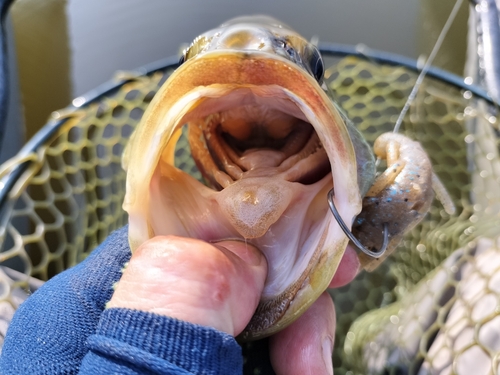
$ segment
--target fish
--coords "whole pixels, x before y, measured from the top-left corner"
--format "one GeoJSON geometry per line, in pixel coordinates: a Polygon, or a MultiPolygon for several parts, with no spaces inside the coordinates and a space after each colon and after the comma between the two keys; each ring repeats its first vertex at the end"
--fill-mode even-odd
{"type": "MultiPolygon", "coordinates": [[[[404,232],[421,220],[430,207],[436,185],[430,161],[419,144],[399,134],[386,135],[376,153],[388,160],[388,171],[377,178],[374,152],[336,102],[330,97],[323,81],[324,65],[319,49],[285,24],[269,16],[245,16],[233,19],[197,37],[184,52],[179,66],[157,92],[126,147],[122,164],[127,172],[125,197],[123,207],[129,216],[129,242],[132,252],[151,237],[162,235],[176,235],[216,242],[230,239],[252,244],[264,254],[268,263],[268,273],[260,302],[250,322],[238,339],[245,341],[256,340],[276,333],[295,321],[319,296],[328,286],[338,267],[349,241],[327,206],[327,194],[334,188],[334,203],[343,221],[374,248],[380,247],[383,239],[383,224],[389,222],[390,251],[397,246],[404,232]],[[192,156],[206,183],[201,182],[175,167],[175,147],[184,130],[187,135],[192,156]]],[[[376,267],[376,261],[360,254],[361,264],[368,269],[376,267]]]]}

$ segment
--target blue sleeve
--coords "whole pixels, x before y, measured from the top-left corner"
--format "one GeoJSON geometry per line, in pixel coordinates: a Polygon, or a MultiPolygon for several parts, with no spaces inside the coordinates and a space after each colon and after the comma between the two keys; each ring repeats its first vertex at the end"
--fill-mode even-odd
{"type": "Polygon", "coordinates": [[[241,349],[232,336],[223,333],[211,328],[200,326],[154,314],[124,309],[112,308],[104,311],[98,326],[96,334],[89,337],[88,344],[90,351],[84,358],[79,374],[92,375],[102,373],[105,368],[107,373],[126,374],[204,374],[211,375],[236,374],[241,373],[243,367],[241,349]]]}
{"type": "Polygon", "coordinates": [[[54,277],[22,304],[14,316],[6,336],[0,359],[0,373],[4,375],[17,374],[78,374],[82,375],[104,373],[139,374],[233,374],[242,372],[241,349],[232,337],[221,332],[158,315],[125,309],[104,309],[113,292],[113,284],[120,279],[123,266],[130,258],[126,227],[115,232],[82,263],[54,277]]]}

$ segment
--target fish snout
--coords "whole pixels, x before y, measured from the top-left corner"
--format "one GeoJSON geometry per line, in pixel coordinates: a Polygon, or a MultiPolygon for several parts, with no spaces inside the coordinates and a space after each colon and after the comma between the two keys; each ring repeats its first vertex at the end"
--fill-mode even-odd
{"type": "Polygon", "coordinates": [[[272,52],[274,51],[275,37],[266,30],[258,26],[259,25],[242,27],[241,25],[234,25],[236,26],[229,27],[222,32],[216,41],[215,48],[213,49],[222,49],[242,51],[253,51],[272,52]]]}

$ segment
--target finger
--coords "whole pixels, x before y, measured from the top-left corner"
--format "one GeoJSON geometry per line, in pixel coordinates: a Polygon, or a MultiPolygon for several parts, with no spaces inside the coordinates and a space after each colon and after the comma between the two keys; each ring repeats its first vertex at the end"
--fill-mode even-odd
{"type": "Polygon", "coordinates": [[[122,307],[147,311],[215,328],[233,335],[239,334],[247,324],[257,306],[264,284],[267,273],[267,264],[265,258],[257,249],[246,244],[226,241],[215,246],[200,240],[170,236],[158,236],[146,242],[135,251],[116,288],[108,307],[122,307]]]}
{"type": "Polygon", "coordinates": [[[330,296],[325,292],[318,299],[300,318],[282,331],[271,337],[269,342],[271,362],[277,375],[322,375],[333,374],[332,354],[335,332],[335,312],[333,302],[330,296]]]}
{"type": "Polygon", "coordinates": [[[338,288],[343,286],[351,282],[355,278],[358,273],[360,269],[360,262],[356,251],[353,246],[349,244],[346,249],[337,270],[330,283],[329,288],[338,288]]]}

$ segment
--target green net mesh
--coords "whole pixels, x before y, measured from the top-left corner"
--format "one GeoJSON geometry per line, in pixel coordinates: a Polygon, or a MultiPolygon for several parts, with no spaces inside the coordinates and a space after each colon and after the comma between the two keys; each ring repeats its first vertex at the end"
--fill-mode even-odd
{"type": "MultiPolygon", "coordinates": [[[[400,131],[421,142],[431,158],[435,170],[454,199],[458,212],[451,218],[437,201],[421,224],[407,236],[397,251],[373,273],[361,273],[350,285],[331,292],[336,304],[338,324],[334,355],[335,374],[497,374],[500,355],[500,257],[498,238],[500,223],[500,166],[497,117],[487,103],[450,85],[427,77],[400,131]]],[[[58,113],[59,118],[69,118],[34,153],[18,157],[1,168],[0,175],[6,175],[17,164],[26,161],[30,164],[10,191],[0,219],[0,264],[24,274],[25,278],[14,282],[0,271],[0,308],[16,309],[19,301],[16,293],[34,277],[45,280],[84,259],[110,232],[126,223],[126,214],[120,209],[124,194],[125,175],[121,168],[121,156],[125,143],[156,91],[172,71],[166,70],[133,78],[113,93],[75,111],[58,113]]],[[[326,81],[336,99],[371,143],[381,133],[391,131],[416,78],[414,73],[402,67],[387,66],[351,57],[329,60],[326,81]]],[[[185,138],[181,137],[176,150],[176,166],[192,174],[197,174],[185,138]]]]}

